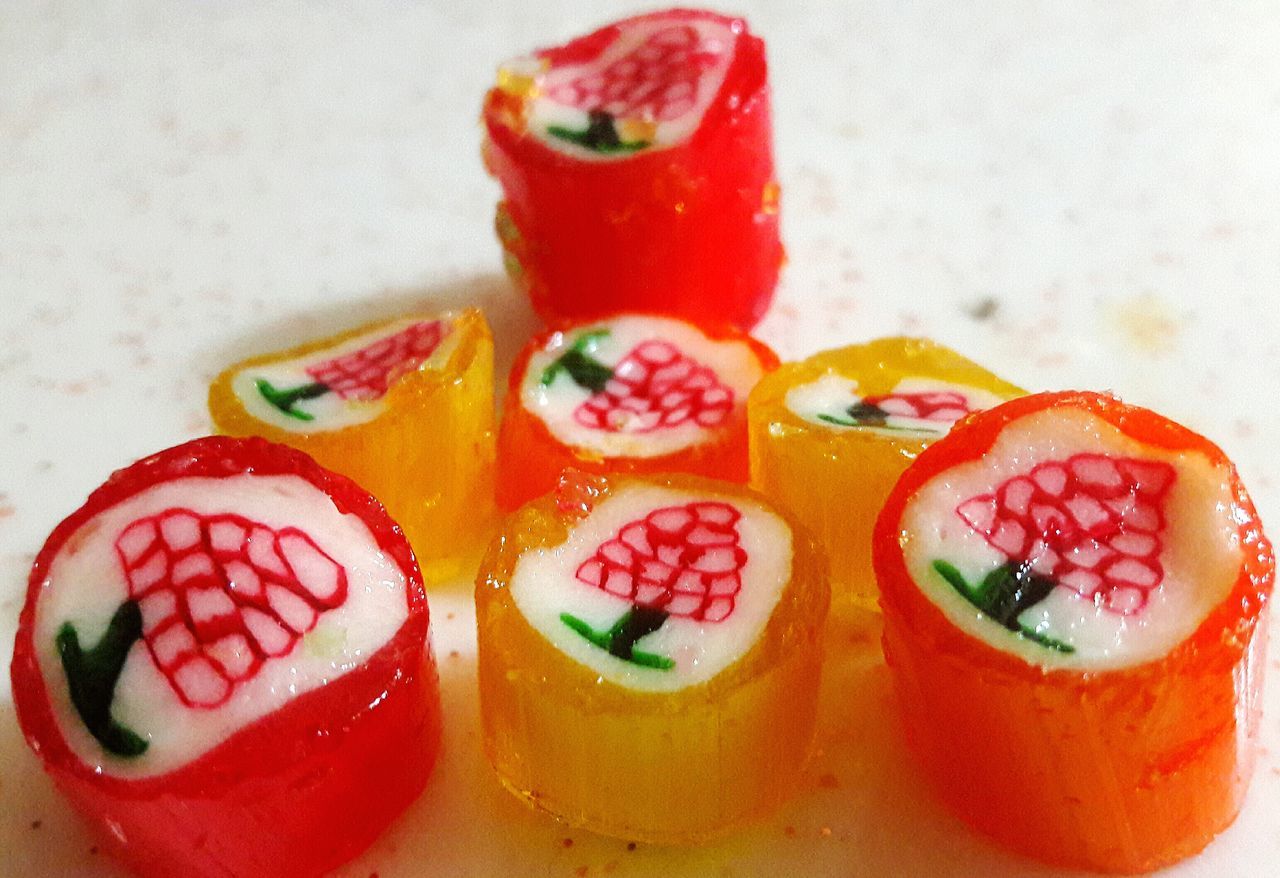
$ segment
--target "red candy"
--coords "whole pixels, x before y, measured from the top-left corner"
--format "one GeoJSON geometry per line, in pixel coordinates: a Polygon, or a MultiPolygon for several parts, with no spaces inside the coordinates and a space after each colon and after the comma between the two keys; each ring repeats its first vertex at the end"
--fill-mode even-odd
{"type": "MultiPolygon", "coordinates": [[[[104,847],[142,876],[310,878],[328,872],[366,848],[422,791],[437,756],[441,722],[435,663],[427,647],[429,616],[421,575],[405,538],[377,501],[351,481],[319,467],[307,455],[262,440],[210,437],[165,450],[116,473],[53,532],[35,560],[16,640],[11,675],[15,707],[23,733],[59,789],[98,828],[104,847]],[[211,480],[244,475],[299,477],[330,498],[336,510],[364,524],[376,549],[404,574],[408,617],[388,641],[353,668],[242,727],[216,746],[164,773],[134,777],[101,771],[72,749],[55,714],[50,687],[67,683],[44,678],[33,634],[37,612],[55,557],[96,517],[158,485],[189,477],[211,480]]],[[[194,710],[213,709],[203,685],[212,679],[243,686],[255,671],[216,664],[220,641],[242,635],[261,649],[254,659],[263,667],[288,638],[292,646],[312,615],[293,617],[272,593],[282,588],[314,614],[349,599],[346,578],[303,531],[289,526],[272,531],[239,514],[196,516],[179,508],[131,522],[110,538],[127,573],[131,602],[163,601],[149,618],[148,647],[176,693],[194,710]],[[162,640],[169,631],[183,632],[187,658],[167,659],[162,640]],[[271,635],[251,621],[259,610],[289,628],[271,635]],[[196,691],[184,678],[181,669],[199,661],[206,675],[196,691]]]]}
{"type": "Polygon", "coordinates": [[[342,605],[347,595],[347,572],[322,551],[306,533],[291,527],[278,532],[237,515],[201,516],[187,509],[172,509],[134,522],[116,540],[116,549],[128,579],[130,596],[139,602],[149,654],[184,703],[192,707],[214,707],[226,702],[236,685],[253,677],[266,659],[290,653],[299,637],[314,628],[320,612],[342,605]]]}
{"type": "Polygon", "coordinates": [[[1010,560],[1027,565],[1033,571],[1098,602],[1108,610],[1125,616],[1144,607],[1149,594],[1163,579],[1160,532],[1164,522],[1162,504],[1176,474],[1168,463],[1113,457],[1100,454],[1077,454],[1065,460],[1039,464],[1027,475],[1008,479],[994,493],[973,497],[957,506],[956,513],[1010,560]]]}
{"type": "Polygon", "coordinates": [[[701,11],[673,10],[622,20],[560,47],[535,53],[543,68],[536,81],[551,80],[544,95],[520,75],[505,77],[487,96],[484,109],[486,166],[505,190],[496,225],[510,272],[546,321],[587,320],[624,310],[669,314],[708,326],[753,327],[769,307],[783,257],[778,224],[778,188],[774,175],[769,94],[763,41],[747,32],[745,21],[701,11]],[[530,129],[531,105],[540,98],[589,117],[577,128],[530,129]],[[598,69],[567,79],[564,67],[590,64],[636,28],[653,29],[636,47],[598,69]],[[655,143],[656,126],[676,124],[702,106],[706,109],[691,134],[655,143]],[[697,28],[718,27],[724,35],[708,39],[697,28]]]}
{"type": "Polygon", "coordinates": [[[637,346],[617,365],[603,389],[578,407],[574,414],[576,422],[591,428],[614,431],[623,429],[638,433],[673,427],[692,420],[703,427],[717,426],[727,418],[733,407],[733,391],[720,382],[712,370],[683,354],[675,345],[665,341],[650,341],[637,346]]]}

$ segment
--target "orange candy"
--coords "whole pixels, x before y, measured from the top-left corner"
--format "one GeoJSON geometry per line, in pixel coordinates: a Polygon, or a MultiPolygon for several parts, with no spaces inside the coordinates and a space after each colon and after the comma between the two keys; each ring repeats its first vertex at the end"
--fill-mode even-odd
{"type": "MultiPolygon", "coordinates": [[[[924,452],[896,485],[877,523],[875,560],[884,614],[883,648],[895,682],[909,742],[946,803],[964,820],[1016,851],[1052,864],[1107,872],[1134,873],[1151,870],[1196,853],[1235,819],[1252,773],[1265,639],[1265,613],[1274,575],[1273,553],[1234,467],[1210,441],[1149,411],[1095,393],[1055,393],[1027,397],[974,416],[924,452]],[[1203,516],[1217,530],[1200,532],[1208,542],[1167,542],[1164,574],[1206,608],[1198,626],[1162,642],[1155,658],[1109,664],[1074,666],[1060,643],[1037,662],[1026,657],[1048,641],[1039,628],[1008,633],[986,615],[953,611],[926,594],[913,560],[916,544],[941,539],[944,517],[932,514],[927,529],[908,527],[916,496],[982,468],[998,466],[1002,454],[993,451],[1003,433],[1038,418],[1074,418],[1096,425],[1082,431],[1103,450],[1167,461],[1176,468],[1180,515],[1203,516]],[[1233,564],[1212,568],[1196,560],[1220,543],[1233,564]],[[989,625],[989,643],[960,626],[989,625]],[[1224,508],[1209,498],[1227,497],[1224,508]]],[[[1115,625],[1109,594],[1099,593],[1094,601],[1073,604],[1115,625]]],[[[1176,516],[1160,524],[1173,538],[1186,536],[1176,516]]],[[[1145,598],[1154,605],[1174,597],[1153,592],[1145,598]]],[[[1138,637],[1145,628],[1134,623],[1122,636],[1138,637]]],[[[1034,454],[1015,441],[1018,456],[1034,454]]]]}
{"type": "MultiPolygon", "coordinates": [[[[821,667],[823,626],[829,598],[824,559],[809,539],[794,530],[790,520],[743,487],[682,475],[595,477],[570,472],[557,492],[527,504],[507,519],[476,577],[478,666],[484,749],[504,786],[533,807],[602,834],[661,843],[697,843],[767,813],[792,794],[811,749],[821,667]],[[725,591],[713,585],[700,595],[685,584],[688,570],[622,597],[613,576],[591,576],[603,557],[619,549],[618,530],[641,553],[663,550],[660,532],[636,541],[631,532],[671,511],[689,519],[685,509],[712,509],[714,531],[723,536],[727,521],[739,553],[733,604],[723,604],[725,591]],[[645,612],[659,615],[631,635],[626,650],[617,648],[623,619],[639,621],[645,612]]],[[[688,547],[678,562],[700,570],[715,566],[688,547]]],[[[685,530],[690,546],[699,538],[685,530]]]]}
{"type": "Polygon", "coordinates": [[[467,555],[477,553],[487,536],[492,515],[493,423],[493,345],[490,330],[480,310],[468,309],[448,314],[410,317],[363,326],[341,334],[234,364],[217,377],[209,391],[209,409],[218,431],[233,436],[256,435],[303,450],[325,467],[347,475],[377,497],[403,529],[429,582],[458,574],[467,555]]]}
{"type": "Polygon", "coordinates": [[[842,610],[875,609],[876,590],[871,561],[871,534],[875,518],[898,477],[922,450],[941,436],[963,412],[1022,395],[1024,391],[947,348],[925,339],[891,337],[820,352],[801,361],[786,363],[760,381],[748,401],[752,486],[792,513],[822,542],[831,561],[834,606],[842,610]],[[958,409],[943,410],[941,420],[887,418],[879,406],[930,397],[955,398],[965,403],[958,409]],[[859,422],[848,417],[851,404],[870,417],[859,422]],[[817,402],[843,402],[823,412],[817,402]]]}
{"type": "Polygon", "coordinates": [[[537,336],[520,353],[512,370],[498,440],[497,498],[500,509],[510,510],[553,489],[563,469],[573,468],[592,473],[625,472],[629,473],[684,472],[736,482],[746,482],[748,470],[745,400],[757,378],[778,366],[777,356],[762,343],[736,329],[704,330],[682,321],[645,315],[617,315],[595,322],[561,326],[537,336]],[[647,346],[659,346],[658,363],[645,362],[647,346]],[[675,370],[670,381],[663,378],[663,368],[675,370]]]}

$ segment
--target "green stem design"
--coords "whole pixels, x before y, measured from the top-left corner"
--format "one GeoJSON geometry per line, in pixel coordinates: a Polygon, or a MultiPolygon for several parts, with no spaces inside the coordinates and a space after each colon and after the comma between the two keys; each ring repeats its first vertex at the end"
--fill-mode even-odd
{"type": "Polygon", "coordinates": [[[868,427],[888,431],[915,434],[930,432],[917,427],[906,427],[886,424],[890,414],[875,404],[859,401],[847,409],[847,418],[822,413],[817,415],[818,420],[837,425],[848,427],[868,427]]]}
{"type": "Polygon", "coordinates": [[[1056,582],[1046,577],[1036,574],[1025,564],[1011,563],[995,568],[976,586],[970,585],[954,565],[940,559],[934,561],[932,566],[958,593],[982,612],[1008,630],[1051,649],[1068,654],[1076,651],[1071,645],[1043,634],[1019,622],[1019,618],[1024,612],[1045,599],[1056,586],[1056,582]]]}
{"type": "Polygon", "coordinates": [[[816,416],[821,421],[837,425],[849,427],[871,427],[888,431],[910,433],[918,433],[923,432],[916,428],[904,427],[892,425],[868,423],[868,422],[842,418],[823,413],[816,416]]]}
{"type": "Polygon", "coordinates": [[[142,614],[136,601],[128,600],[117,609],[97,645],[87,651],[82,649],[77,631],[70,622],[63,623],[56,636],[56,645],[67,680],[71,701],[88,730],[108,752],[126,758],[138,757],[148,749],[148,742],[136,733],[115,721],[110,714],[117,683],[131,647],[142,635],[142,614]]]}
{"type": "Polygon", "coordinates": [[[602,110],[593,110],[588,113],[588,126],[585,130],[579,131],[555,125],[547,127],[547,132],[551,135],[593,151],[610,154],[635,152],[651,145],[647,140],[623,142],[616,131],[614,116],[602,110]]]}
{"type": "Polygon", "coordinates": [[[314,415],[294,408],[295,404],[303,400],[315,398],[331,392],[329,386],[320,381],[282,390],[274,387],[267,379],[257,379],[255,383],[256,387],[265,400],[284,414],[302,421],[314,421],[314,415]]]}
{"type": "Polygon", "coordinates": [[[545,369],[540,380],[543,387],[550,387],[562,371],[567,373],[576,384],[594,393],[601,392],[613,375],[613,370],[588,354],[594,350],[597,341],[608,336],[610,331],[602,329],[583,333],[567,351],[545,369]]]}
{"type": "Polygon", "coordinates": [[[659,629],[669,616],[666,612],[655,608],[632,605],[633,606],[606,631],[597,631],[584,621],[569,613],[560,613],[560,619],[564,624],[594,645],[625,661],[641,666],[661,670],[669,670],[675,666],[675,662],[667,657],[635,650],[636,642],[659,629]]]}

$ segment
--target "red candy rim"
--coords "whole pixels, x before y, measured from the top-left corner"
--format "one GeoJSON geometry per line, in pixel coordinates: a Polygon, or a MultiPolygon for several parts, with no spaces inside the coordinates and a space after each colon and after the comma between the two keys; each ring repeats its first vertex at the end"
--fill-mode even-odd
{"type": "MultiPolygon", "coordinates": [[[[267,735],[290,714],[296,713],[369,667],[383,664],[402,665],[396,657],[424,649],[429,629],[429,610],[421,572],[402,531],[376,499],[350,479],[320,467],[305,453],[255,437],[243,438],[215,436],[201,438],[158,452],[116,472],[52,532],[33,563],[15,645],[11,682],[19,723],[29,744],[49,767],[65,771],[124,797],[146,798],[160,793],[208,795],[215,785],[233,785],[237,778],[218,774],[216,767],[225,759],[235,760],[237,752],[251,750],[261,775],[297,762],[302,752],[324,745],[324,736],[313,731],[308,739],[283,742],[280,747],[256,748],[251,745],[259,733],[267,735]],[[362,664],[324,686],[302,694],[275,711],[237,730],[217,746],[166,774],[134,779],[98,774],[69,748],[52,710],[33,644],[34,611],[51,564],[68,540],[96,515],[158,484],[183,478],[223,478],[242,474],[300,477],[329,497],[339,513],[356,515],[366,525],[379,549],[392,559],[405,576],[408,617],[396,634],[362,664]]],[[[413,675],[398,667],[382,688],[392,688],[413,675]]],[[[377,702],[361,704],[359,712],[373,709],[377,702]]]]}
{"type": "Polygon", "coordinates": [[[1113,397],[1093,392],[1070,391],[1028,395],[971,415],[957,423],[949,434],[925,449],[897,482],[877,521],[872,545],[883,608],[929,618],[926,624],[914,626],[918,636],[932,639],[939,653],[964,656],[1012,675],[1034,681],[1053,676],[1090,680],[1117,673],[1130,674],[1140,669],[1156,673],[1168,673],[1168,664],[1221,660],[1229,666],[1239,657],[1269,598],[1275,572],[1272,547],[1263,533],[1253,505],[1230,459],[1208,439],[1147,409],[1128,405],[1113,397]],[[899,537],[902,516],[910,500],[930,481],[950,468],[980,460],[993,446],[1007,425],[1028,416],[1055,408],[1076,408],[1105,421],[1129,438],[1164,451],[1200,453],[1215,465],[1225,466],[1234,499],[1243,515],[1237,514],[1242,556],[1239,574],[1229,594],[1211,610],[1194,632],[1162,657],[1137,666],[1107,672],[1061,668],[1046,669],[982,642],[956,626],[920,589],[907,569],[899,537]]]}

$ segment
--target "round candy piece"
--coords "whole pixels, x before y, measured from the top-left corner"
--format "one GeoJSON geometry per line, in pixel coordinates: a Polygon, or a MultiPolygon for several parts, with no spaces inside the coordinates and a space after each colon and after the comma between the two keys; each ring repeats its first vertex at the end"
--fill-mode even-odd
{"type": "Polygon", "coordinates": [[[747,474],[745,399],[760,377],[777,365],[777,356],[760,342],[735,330],[708,331],[682,321],[645,314],[620,314],[596,322],[566,325],[534,338],[519,356],[512,371],[499,438],[498,501],[507,510],[551,490],[566,466],[599,473],[680,471],[743,482],[747,474]]]}
{"type": "Polygon", "coordinates": [[[1011,848],[1051,863],[1106,872],[1147,872],[1197,852],[1235,818],[1253,768],[1265,636],[1258,624],[1272,588],[1275,561],[1251,503],[1230,461],[1209,441],[1154,413],[1093,393],[1053,393],[1018,399],[967,419],[920,455],[895,487],[876,525],[875,561],[884,613],[884,646],[911,744],[945,800],[961,817],[1011,848]]]}
{"type": "Polygon", "coordinates": [[[769,97],[763,42],[748,32],[745,21],[699,10],[669,10],[622,20],[556,48],[539,50],[503,64],[484,104],[486,166],[503,187],[505,200],[498,207],[497,228],[510,274],[528,293],[535,309],[548,321],[590,319],[622,310],[644,310],[669,314],[709,325],[753,326],[768,309],[783,256],[778,230],[778,186],[774,178],[769,97]]]}
{"type": "Polygon", "coordinates": [[[212,437],[168,449],[116,473],[52,533],[33,566],[11,669],[15,705],[24,734],[59,788],[98,827],[108,848],[144,876],[319,875],[358,854],[423,789],[435,759],[441,725],[434,661],[427,649],[428,613],[421,577],[405,538],[377,502],[359,487],[291,449],[259,440],[212,437]]]}
{"type": "Polygon", "coordinates": [[[468,555],[477,553],[487,537],[492,511],[493,414],[492,337],[482,314],[473,308],[457,312],[411,316],[369,325],[294,348],[249,359],[226,369],[210,387],[209,406],[216,427],[223,433],[240,436],[257,435],[301,449],[326,466],[355,480],[376,496],[403,527],[429,580],[457,575],[468,555]]]}
{"type": "Polygon", "coordinates": [[[965,416],[1024,393],[975,363],[938,344],[924,339],[889,338],[817,353],[803,361],[785,364],[758,383],[748,402],[752,486],[792,512],[822,541],[831,560],[835,604],[842,608],[875,607],[875,580],[871,565],[871,534],[875,518],[894,483],[913,458],[965,416]]]}
{"type": "Polygon", "coordinates": [[[531,805],[593,831],[639,840],[690,843],[718,834],[773,809],[792,792],[811,745],[821,664],[820,638],[829,599],[824,560],[789,520],[747,489],[687,476],[597,477],[570,471],[556,492],[526,505],[508,519],[477,577],[480,694],[486,753],[503,783],[531,805]]]}

